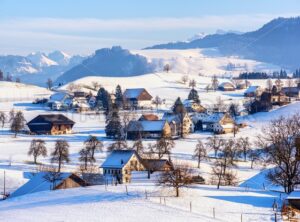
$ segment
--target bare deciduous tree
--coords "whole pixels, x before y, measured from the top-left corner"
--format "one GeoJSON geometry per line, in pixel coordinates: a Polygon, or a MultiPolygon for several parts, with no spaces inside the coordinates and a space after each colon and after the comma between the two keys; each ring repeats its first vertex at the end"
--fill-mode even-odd
{"type": "Polygon", "coordinates": [[[132,148],[140,155],[142,155],[144,151],[144,148],[143,143],[141,139],[137,139],[139,140],[134,141],[132,148]]]}
{"type": "Polygon", "coordinates": [[[197,83],[195,83],[197,82],[193,79],[189,81],[189,88],[190,86],[193,90],[195,88],[197,83]]]}
{"type": "Polygon", "coordinates": [[[284,187],[285,192],[289,193],[293,191],[295,184],[299,183],[300,179],[300,138],[299,140],[300,132],[300,115],[297,114],[289,117],[284,117],[282,116],[270,122],[269,125],[263,128],[262,132],[265,132],[258,136],[258,144],[263,148],[267,158],[265,161],[270,164],[274,164],[276,166],[267,175],[268,179],[274,184],[280,185],[284,187]]]}
{"type": "Polygon", "coordinates": [[[49,77],[46,83],[48,89],[49,89],[50,91],[53,86],[53,82],[49,77]]]}
{"type": "Polygon", "coordinates": [[[220,138],[215,135],[211,137],[206,138],[208,139],[207,140],[206,146],[208,146],[208,148],[214,151],[214,155],[216,159],[216,156],[217,158],[218,152],[222,147],[224,144],[224,140],[220,138]]]}
{"type": "Polygon", "coordinates": [[[216,91],[218,87],[219,83],[219,82],[216,75],[213,76],[211,82],[212,80],[212,87],[214,91],[216,91]]]}
{"type": "Polygon", "coordinates": [[[116,140],[113,144],[112,142],[107,148],[108,151],[110,152],[114,150],[126,150],[128,147],[126,141],[120,139],[116,140]]]}
{"type": "Polygon", "coordinates": [[[90,164],[96,161],[95,160],[95,159],[92,153],[92,150],[87,148],[84,148],[80,150],[79,155],[80,153],[79,161],[83,163],[85,171],[86,170],[87,170],[88,163],[90,163],[90,164]]]}
{"type": "Polygon", "coordinates": [[[153,102],[156,106],[156,109],[158,109],[158,106],[162,104],[162,99],[158,96],[156,96],[153,101],[153,102]]]}
{"type": "Polygon", "coordinates": [[[98,91],[99,90],[101,86],[98,82],[94,81],[91,82],[92,88],[96,91],[98,91]]]}
{"type": "Polygon", "coordinates": [[[197,159],[198,164],[198,168],[200,168],[200,162],[205,159],[207,158],[207,153],[205,148],[201,140],[199,139],[195,149],[194,152],[193,158],[197,159]]]}
{"type": "Polygon", "coordinates": [[[260,159],[260,158],[262,151],[258,149],[254,149],[256,150],[249,150],[248,155],[248,157],[251,162],[251,169],[253,169],[253,164],[259,161],[260,159]]]}
{"type": "Polygon", "coordinates": [[[47,155],[47,149],[45,145],[45,141],[40,139],[33,139],[31,142],[30,149],[29,147],[28,155],[30,156],[32,155],[34,159],[34,164],[37,164],[37,158],[40,156],[46,157],[47,155]]]}
{"type": "Polygon", "coordinates": [[[251,144],[251,142],[250,142],[248,137],[241,137],[236,141],[238,146],[239,146],[241,152],[244,158],[244,161],[248,160],[247,159],[248,154],[250,150],[251,144]]]}
{"type": "Polygon", "coordinates": [[[156,146],[155,148],[159,158],[160,160],[163,156],[164,155],[168,155],[169,160],[171,160],[171,150],[174,148],[175,144],[173,140],[168,138],[163,137],[157,141],[156,146]]]}
{"type": "Polygon", "coordinates": [[[103,150],[103,143],[95,136],[90,135],[84,143],[87,150],[91,151],[91,157],[94,158],[94,155],[95,151],[99,150],[101,153],[103,150]]]}
{"type": "Polygon", "coordinates": [[[171,66],[169,64],[165,64],[167,65],[164,65],[163,70],[168,73],[171,69],[171,66]]]}
{"type": "Polygon", "coordinates": [[[173,166],[173,170],[165,171],[163,172],[158,180],[158,185],[161,186],[170,187],[175,189],[176,193],[176,197],[179,197],[180,193],[180,188],[185,187],[192,183],[192,169],[187,165],[181,165],[177,164],[173,166]]]}
{"type": "Polygon", "coordinates": [[[11,114],[13,118],[12,117],[10,128],[13,133],[14,133],[15,137],[16,137],[19,132],[24,129],[26,120],[25,119],[25,118],[22,111],[18,111],[17,113],[13,114],[11,114]]]}
{"type": "Polygon", "coordinates": [[[6,121],[7,119],[7,117],[5,113],[6,112],[0,111],[0,119],[1,127],[3,128],[6,121]]]}
{"type": "Polygon", "coordinates": [[[69,144],[64,140],[57,140],[55,144],[55,148],[53,152],[51,154],[51,162],[54,163],[58,163],[58,172],[60,172],[61,168],[65,161],[66,163],[70,162],[69,155],[69,144]]]}
{"type": "Polygon", "coordinates": [[[183,75],[185,76],[182,76],[181,80],[184,85],[188,82],[189,78],[188,79],[188,75],[183,75]]]}

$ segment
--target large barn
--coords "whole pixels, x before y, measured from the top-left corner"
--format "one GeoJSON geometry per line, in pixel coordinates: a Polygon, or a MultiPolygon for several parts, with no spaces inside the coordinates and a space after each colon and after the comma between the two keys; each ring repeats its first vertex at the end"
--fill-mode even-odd
{"type": "Polygon", "coordinates": [[[152,98],[153,98],[146,89],[142,88],[134,88],[130,89],[126,89],[124,93],[124,97],[125,105],[127,108],[135,108],[133,109],[140,108],[146,108],[151,106],[152,102],[152,98]]]}
{"type": "Polygon", "coordinates": [[[31,132],[31,133],[38,134],[49,134],[53,135],[66,134],[72,133],[72,128],[74,125],[76,123],[65,116],[61,114],[47,114],[45,115],[39,115],[33,119],[29,122],[27,124],[31,132]]]}

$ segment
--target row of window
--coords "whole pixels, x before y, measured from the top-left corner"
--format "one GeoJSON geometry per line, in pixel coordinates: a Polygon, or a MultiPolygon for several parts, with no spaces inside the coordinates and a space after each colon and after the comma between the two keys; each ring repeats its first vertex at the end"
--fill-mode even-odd
{"type": "Polygon", "coordinates": [[[104,169],[104,174],[113,174],[113,175],[117,174],[121,174],[121,170],[119,169],[104,169]]]}

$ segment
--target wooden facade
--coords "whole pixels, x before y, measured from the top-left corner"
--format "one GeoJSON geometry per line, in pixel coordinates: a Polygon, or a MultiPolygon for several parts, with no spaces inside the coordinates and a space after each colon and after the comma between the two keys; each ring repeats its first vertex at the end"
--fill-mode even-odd
{"type": "Polygon", "coordinates": [[[72,133],[72,128],[74,125],[76,123],[65,116],[61,114],[49,114],[47,115],[39,115],[33,119],[29,122],[27,124],[31,132],[31,133],[38,134],[48,134],[53,135],[68,134],[72,133]]]}
{"type": "Polygon", "coordinates": [[[126,183],[132,182],[131,181],[131,172],[134,171],[143,171],[146,169],[145,168],[140,157],[135,151],[131,150],[115,150],[110,154],[102,165],[101,167],[103,170],[103,174],[107,182],[126,183]]]}

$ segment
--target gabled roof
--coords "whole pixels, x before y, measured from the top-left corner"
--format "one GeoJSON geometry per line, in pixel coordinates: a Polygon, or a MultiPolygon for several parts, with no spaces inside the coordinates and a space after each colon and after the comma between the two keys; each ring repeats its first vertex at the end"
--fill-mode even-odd
{"type": "Polygon", "coordinates": [[[172,167],[172,165],[168,160],[164,159],[143,159],[143,163],[146,169],[149,170],[158,171],[163,170],[163,169],[165,165],[170,165],[168,166],[172,167]]]}
{"type": "Polygon", "coordinates": [[[61,102],[66,99],[72,97],[71,95],[65,92],[59,92],[52,94],[50,97],[49,103],[50,102],[59,101],[61,102]]]}
{"type": "Polygon", "coordinates": [[[246,90],[245,91],[244,93],[246,93],[244,94],[255,93],[259,88],[260,90],[260,86],[251,86],[246,90]]]}
{"type": "Polygon", "coordinates": [[[292,192],[288,195],[287,199],[291,200],[295,199],[300,200],[300,190],[296,190],[292,192]]]}
{"type": "Polygon", "coordinates": [[[145,120],[151,121],[155,121],[159,119],[157,115],[153,114],[143,114],[139,119],[140,121],[145,120]]]}
{"type": "MultiPolygon", "coordinates": [[[[173,122],[173,121],[177,123],[180,123],[181,121],[181,119],[179,115],[169,112],[165,112],[162,118],[162,120],[166,120],[169,123],[173,122]]],[[[185,112],[184,117],[189,117],[187,113],[186,114],[185,112]]]]}
{"type": "MultiPolygon", "coordinates": [[[[29,180],[29,181],[12,193],[10,197],[14,197],[32,193],[50,190],[53,190],[53,182],[50,181],[46,179],[47,175],[49,175],[49,172],[39,172],[29,180]]],[[[70,173],[59,173],[57,179],[55,182],[55,187],[59,185],[66,179],[72,176],[74,174],[70,173]]]]}
{"type": "Polygon", "coordinates": [[[229,82],[224,82],[220,84],[219,87],[224,88],[235,88],[233,84],[229,82]]]}
{"type": "Polygon", "coordinates": [[[128,132],[135,132],[139,131],[146,132],[153,132],[162,131],[164,128],[166,124],[166,121],[164,120],[159,120],[151,121],[144,120],[140,121],[130,121],[129,124],[128,128],[128,132]]]}
{"type": "Polygon", "coordinates": [[[29,122],[28,121],[27,125],[32,125],[42,123],[62,124],[64,124],[74,125],[76,123],[65,116],[61,114],[46,114],[44,115],[39,115],[33,119],[29,122]]]}
{"type": "Polygon", "coordinates": [[[152,96],[147,92],[145,88],[132,88],[130,89],[126,89],[124,93],[124,97],[127,99],[132,99],[147,100],[151,100],[152,98],[152,96]]]}
{"type": "Polygon", "coordinates": [[[201,121],[203,122],[212,123],[216,123],[222,120],[222,119],[225,115],[227,113],[221,112],[218,112],[214,113],[208,116],[201,121]]]}
{"type": "Polygon", "coordinates": [[[136,155],[139,160],[140,158],[137,153],[133,150],[114,150],[106,159],[102,165],[101,164],[101,168],[114,168],[121,169],[126,165],[133,155],[136,155]]]}

